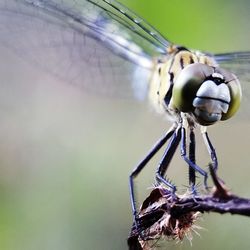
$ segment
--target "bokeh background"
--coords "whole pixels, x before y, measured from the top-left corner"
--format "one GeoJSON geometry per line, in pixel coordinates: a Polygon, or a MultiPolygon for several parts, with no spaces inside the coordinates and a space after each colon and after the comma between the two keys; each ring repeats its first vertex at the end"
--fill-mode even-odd
{"type": "MultiPolygon", "coordinates": [[[[170,123],[155,113],[147,102],[139,102],[132,100],[114,99],[87,93],[77,88],[63,83],[19,58],[12,52],[0,47],[0,188],[0,249],[7,250],[100,250],[118,250],[127,249],[126,242],[132,221],[128,190],[128,176],[134,165],[143,157],[153,144],[169,128],[170,123]]],[[[214,52],[250,50],[249,37],[250,5],[249,1],[212,0],[208,1],[124,0],[122,2],[147,20],[171,41],[193,48],[214,52]]],[[[210,136],[216,148],[219,161],[219,174],[233,192],[245,197],[250,197],[249,169],[250,135],[250,119],[242,113],[231,120],[209,128],[210,136]]],[[[249,233],[250,229],[250,219],[246,217],[212,214],[204,215],[198,223],[203,229],[199,230],[200,236],[194,234],[192,244],[187,240],[181,243],[165,242],[162,249],[192,249],[217,250],[250,249],[249,233]]],[[[146,197],[154,180],[153,176],[160,153],[137,180],[139,203],[146,197]]],[[[170,168],[169,175],[183,190],[187,182],[187,169],[180,157],[176,156],[170,168]]],[[[200,143],[198,161],[200,165],[205,167],[209,158],[200,138],[196,138],[200,143]]]]}

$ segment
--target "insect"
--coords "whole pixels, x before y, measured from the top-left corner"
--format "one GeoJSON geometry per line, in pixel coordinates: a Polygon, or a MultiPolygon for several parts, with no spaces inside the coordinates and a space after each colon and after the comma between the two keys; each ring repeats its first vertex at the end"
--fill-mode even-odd
{"type": "Polygon", "coordinates": [[[214,169],[218,168],[216,152],[209,138],[206,128],[220,121],[229,119],[236,113],[240,106],[242,93],[239,79],[229,70],[223,69],[223,64],[227,68],[238,69],[239,64],[244,65],[249,62],[250,52],[240,52],[217,54],[213,55],[173,44],[146,22],[118,2],[107,0],[80,0],[76,1],[52,0],[0,0],[0,43],[59,78],[71,83],[92,91],[104,93],[111,96],[119,93],[141,99],[148,95],[153,105],[164,115],[170,116],[173,121],[173,125],[170,129],[156,144],[144,159],[138,164],[129,177],[130,194],[134,219],[137,214],[135,205],[134,180],[154,155],[168,142],[166,149],[156,171],[156,182],[164,184],[172,190],[174,196],[177,187],[166,179],[166,172],[179,144],[182,157],[189,167],[189,179],[191,190],[195,195],[195,176],[198,172],[204,179],[204,184],[207,188],[207,172],[195,163],[195,127],[200,127],[203,138],[209,152],[214,169]],[[188,154],[186,145],[187,133],[189,133],[190,145],[188,154]],[[44,29],[50,36],[43,36],[44,29]],[[78,67],[74,67],[75,60],[79,63],[78,67]],[[58,36],[63,46],[58,44],[58,36]],[[44,48],[43,52],[38,53],[40,48],[44,48]],[[19,35],[17,42],[15,34],[19,35]],[[46,55],[49,59],[42,59],[46,55]]]}

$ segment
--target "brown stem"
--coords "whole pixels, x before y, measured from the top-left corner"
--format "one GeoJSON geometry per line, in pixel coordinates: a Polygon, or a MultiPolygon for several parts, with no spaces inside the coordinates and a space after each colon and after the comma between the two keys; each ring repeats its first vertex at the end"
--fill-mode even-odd
{"type": "Polygon", "coordinates": [[[212,179],[214,183],[214,187],[210,194],[206,195],[193,196],[192,194],[187,194],[180,196],[173,197],[170,191],[160,186],[153,189],[153,190],[143,203],[139,214],[139,218],[137,222],[137,227],[133,226],[128,240],[129,250],[150,249],[145,247],[147,241],[153,239],[157,239],[163,236],[174,239],[182,239],[194,224],[196,220],[198,212],[202,213],[207,212],[214,212],[222,214],[227,213],[250,216],[250,199],[243,198],[230,193],[226,188],[224,184],[217,176],[213,169],[212,165],[209,166],[212,179]]]}

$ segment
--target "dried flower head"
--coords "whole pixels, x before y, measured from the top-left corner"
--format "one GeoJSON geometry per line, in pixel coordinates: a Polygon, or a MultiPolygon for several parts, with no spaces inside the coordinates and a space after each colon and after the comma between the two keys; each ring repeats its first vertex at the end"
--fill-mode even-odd
{"type": "Polygon", "coordinates": [[[173,213],[173,209],[176,205],[177,201],[183,198],[186,194],[179,196],[176,195],[173,197],[170,191],[160,186],[154,188],[150,194],[143,203],[140,210],[137,228],[133,228],[131,235],[137,231],[138,235],[138,240],[141,246],[141,249],[148,250],[146,249],[151,249],[155,242],[161,239],[182,241],[186,237],[191,241],[193,232],[194,232],[201,227],[195,225],[195,223],[199,217],[200,212],[195,212],[191,211],[184,214],[173,213]]]}

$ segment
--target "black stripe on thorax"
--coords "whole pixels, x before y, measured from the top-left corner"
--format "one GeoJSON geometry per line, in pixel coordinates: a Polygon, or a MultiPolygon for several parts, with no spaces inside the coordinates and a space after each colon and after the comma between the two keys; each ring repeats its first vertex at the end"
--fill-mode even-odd
{"type": "MultiPolygon", "coordinates": [[[[164,101],[167,106],[168,106],[172,96],[173,87],[174,83],[174,76],[175,78],[173,71],[172,73],[172,69],[176,55],[182,51],[190,51],[187,48],[180,46],[176,48],[179,49],[175,52],[172,58],[170,66],[168,72],[170,81],[170,85],[168,90],[164,98],[164,101]]],[[[182,57],[181,56],[180,65],[183,70],[184,66],[184,61],[182,57]]]]}

